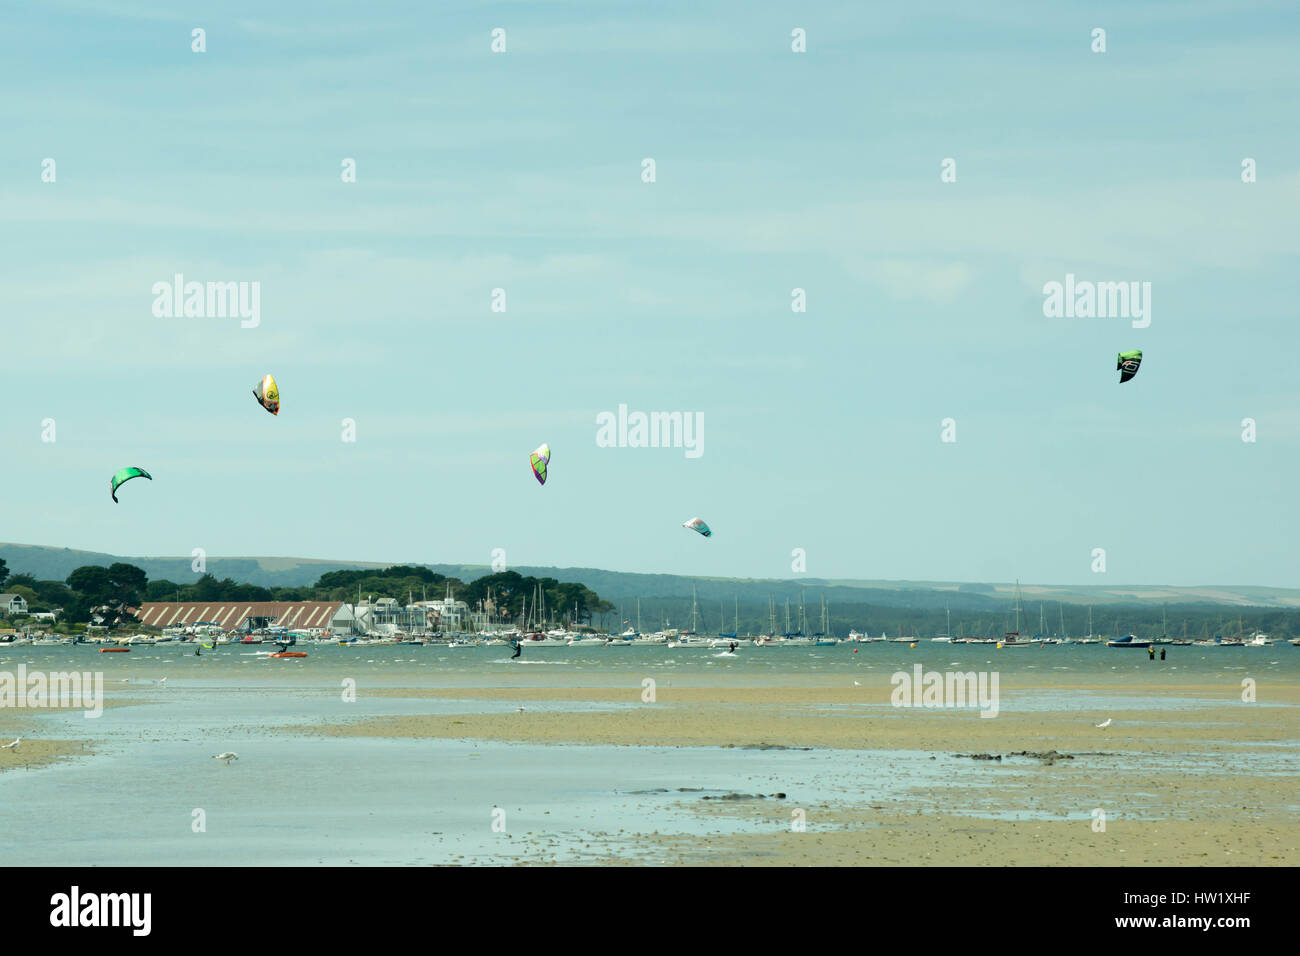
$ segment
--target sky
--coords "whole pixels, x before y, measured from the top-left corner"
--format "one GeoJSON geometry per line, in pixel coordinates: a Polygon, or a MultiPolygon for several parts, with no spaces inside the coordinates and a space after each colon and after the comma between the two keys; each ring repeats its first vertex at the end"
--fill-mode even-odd
{"type": "Polygon", "coordinates": [[[155,0],[18,0],[0,7],[0,318],[4,356],[0,540],[138,555],[280,555],[345,560],[599,567],[708,576],[1295,586],[1300,570],[1294,477],[1300,468],[1300,402],[1295,383],[1300,242],[1299,14],[1290,2],[1062,3],[659,2],[195,3],[155,0]],[[1149,318],[1045,316],[1044,283],[1077,280],[1150,283],[1149,318]],[[259,283],[258,324],[228,316],[156,316],[154,288],[180,274],[189,281],[259,283]],[[597,417],[620,407],[703,418],[700,451],[598,444],[597,417]],[[282,389],[279,416],[261,410],[250,391],[270,371],[282,389]],[[1121,387],[1112,357],[1131,348],[1145,353],[1139,376],[1121,387]],[[129,464],[151,472],[110,501],[108,477],[129,464]],[[547,485],[534,481],[527,455],[544,441],[553,449],[547,485]],[[681,527],[698,514],[715,530],[707,540],[681,527]]]}

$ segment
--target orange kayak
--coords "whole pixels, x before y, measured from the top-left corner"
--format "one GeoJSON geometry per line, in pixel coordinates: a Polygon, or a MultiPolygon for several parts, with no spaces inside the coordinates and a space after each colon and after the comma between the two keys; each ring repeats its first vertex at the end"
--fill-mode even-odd
{"type": "Polygon", "coordinates": [[[271,653],[268,657],[275,658],[304,658],[308,656],[305,652],[278,652],[276,653],[271,653]]]}
{"type": "Polygon", "coordinates": [[[126,653],[130,652],[130,648],[120,647],[114,647],[112,648],[101,648],[99,653],[126,653]]]}

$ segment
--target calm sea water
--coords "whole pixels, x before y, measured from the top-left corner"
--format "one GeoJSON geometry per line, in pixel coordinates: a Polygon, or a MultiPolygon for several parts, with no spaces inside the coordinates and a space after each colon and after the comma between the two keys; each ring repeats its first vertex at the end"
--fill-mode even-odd
{"type": "MultiPolygon", "coordinates": [[[[917,752],[637,747],[563,747],[469,741],[307,737],[279,731],[283,726],[399,714],[515,711],[512,700],[406,699],[365,695],[365,688],[586,686],[637,688],[646,675],[669,685],[848,685],[880,681],[919,662],[926,669],[998,670],[1005,684],[1020,674],[1094,684],[1079,704],[1102,711],[1127,707],[1180,709],[1205,702],[1180,690],[1152,697],[1148,688],[1163,675],[1231,689],[1248,675],[1259,683],[1300,681],[1300,649],[1288,645],[1237,649],[1169,648],[1166,661],[1149,661],[1145,652],[1072,645],[998,652],[992,645],[939,645],[921,641],[916,648],[886,644],[813,648],[743,648],[734,656],[711,650],[651,647],[529,649],[512,663],[509,647],[307,646],[308,659],[268,660],[264,647],[219,647],[196,658],[185,644],[135,648],[130,654],[100,655],[91,647],[25,647],[0,649],[0,670],[102,670],[109,696],[138,702],[87,720],[78,712],[41,714],[36,736],[92,740],[95,753],[36,769],[0,772],[0,860],[33,865],[179,864],[198,865],[506,863],[522,859],[580,862],[609,852],[597,833],[721,833],[770,828],[771,824],[698,815],[688,808],[708,795],[786,792],[785,806],[811,808],[904,796],[914,787],[942,787],[954,795],[991,772],[1029,779],[1039,766],[1008,761],[994,771],[968,760],[917,752]],[[345,678],[357,683],[357,702],[343,703],[339,690],[345,678]],[[225,749],[241,754],[231,767],[210,758],[225,749]],[[196,811],[202,811],[204,830],[195,832],[196,811]]],[[[1234,759],[1235,772],[1297,774],[1296,747],[1271,745],[1234,759]]],[[[1182,772],[1222,770],[1220,758],[1185,755],[1108,759],[1107,769],[1153,770],[1161,759],[1182,772]]],[[[1051,708],[1051,693],[1003,693],[1003,711],[1051,708]]],[[[527,702],[528,711],[634,708],[635,698],[626,703],[527,702]]],[[[1001,808],[983,815],[1034,817],[1034,813],[1001,808]]],[[[826,713],[842,713],[860,705],[826,706],[826,713]]],[[[21,752],[3,751],[0,760],[21,761],[21,752]]],[[[1087,772],[1089,758],[1078,758],[1072,770],[1087,772]]],[[[816,809],[809,809],[809,830],[818,829],[816,809]]]]}
{"type": "Polygon", "coordinates": [[[1241,648],[1166,647],[1166,660],[1150,660],[1145,650],[1118,649],[1097,645],[1053,645],[999,650],[993,645],[940,644],[921,640],[915,648],[893,643],[843,644],[832,647],[757,647],[743,644],[733,656],[722,650],[658,646],[525,648],[522,658],[512,661],[509,646],[448,647],[397,645],[362,646],[298,645],[308,658],[268,660],[273,645],[222,645],[195,657],[193,645],[175,644],[136,647],[128,654],[99,654],[94,646],[0,646],[0,670],[25,662],[30,667],[103,671],[107,678],[160,677],[189,680],[222,679],[247,674],[261,686],[296,685],[364,674],[382,686],[497,686],[522,682],[538,686],[619,686],[648,672],[668,673],[686,683],[702,685],[724,678],[756,686],[819,684],[864,672],[892,673],[921,663],[926,670],[994,670],[1009,677],[1022,673],[1039,679],[1047,675],[1150,680],[1167,671],[1200,681],[1237,680],[1242,672],[1300,682],[1300,648],[1287,644],[1241,648]]]}

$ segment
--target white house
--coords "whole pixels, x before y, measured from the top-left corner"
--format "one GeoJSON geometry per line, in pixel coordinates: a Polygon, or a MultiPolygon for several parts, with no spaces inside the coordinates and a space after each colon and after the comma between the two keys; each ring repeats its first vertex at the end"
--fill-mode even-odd
{"type": "Polygon", "coordinates": [[[28,606],[26,600],[20,595],[16,593],[4,593],[0,595],[0,609],[10,614],[22,614],[24,615],[28,613],[28,606]]]}
{"type": "Polygon", "coordinates": [[[450,598],[439,600],[415,602],[413,606],[421,609],[431,616],[431,625],[445,632],[460,632],[465,630],[470,623],[471,613],[466,602],[450,598]]]}

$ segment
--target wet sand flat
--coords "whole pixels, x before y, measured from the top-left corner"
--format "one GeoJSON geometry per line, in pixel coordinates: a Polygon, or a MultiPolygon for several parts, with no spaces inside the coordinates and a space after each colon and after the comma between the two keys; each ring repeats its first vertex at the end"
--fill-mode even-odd
{"type": "Polygon", "coordinates": [[[981,718],[976,709],[893,708],[888,687],[728,686],[657,687],[654,703],[642,703],[641,688],[539,687],[375,690],[376,695],[419,699],[519,701],[524,713],[482,714],[467,706],[466,713],[375,718],[352,723],[309,728],[304,731],[332,735],[475,738],[550,743],[685,746],[754,746],[762,744],[857,749],[893,749],[945,751],[1067,749],[1176,752],[1190,747],[1209,752],[1230,752],[1249,744],[1285,744],[1300,740],[1300,687],[1280,685],[1267,688],[1272,707],[1243,703],[1231,686],[1203,684],[1125,688],[1130,705],[1169,696],[1172,692],[1193,702],[1177,709],[1132,707],[1103,713],[1080,706],[1072,691],[1107,691],[1103,683],[1070,687],[1022,682],[1002,690],[1003,706],[997,717],[981,718]],[[1017,693],[1048,696],[1060,691],[1053,710],[1012,710],[1017,693]],[[566,701],[619,705],[619,709],[600,712],[563,710],[566,701]],[[528,702],[547,702],[547,710],[529,712],[528,702]],[[1113,723],[1103,730],[1094,726],[1108,717],[1113,723]]]}
{"type": "Polygon", "coordinates": [[[632,852],[645,862],[659,865],[718,866],[1294,866],[1298,856],[1295,822],[1243,820],[1211,820],[1113,821],[1104,833],[1092,831],[1087,821],[1005,821],[947,814],[910,814],[892,810],[885,812],[840,811],[835,826],[817,824],[813,815],[806,833],[791,832],[788,818],[772,821],[773,833],[683,837],[666,835],[619,837],[620,853],[603,861],[612,863],[632,852]]]}
{"type": "Polygon", "coordinates": [[[1019,678],[1001,689],[1003,709],[996,718],[980,718],[978,712],[890,707],[888,686],[658,686],[653,704],[641,702],[641,687],[507,687],[383,690],[385,696],[466,701],[465,713],[385,717],[301,730],[320,735],[480,739],[538,744],[754,748],[775,747],[821,750],[925,752],[955,775],[951,785],[929,781],[900,796],[853,795],[807,807],[798,805],[799,780],[789,782],[790,800],[711,800],[669,797],[679,812],[708,820],[755,823],[765,832],[595,835],[593,849],[608,848],[607,863],[632,858],[655,865],[1293,865],[1300,861],[1300,824],[1296,744],[1300,737],[1300,688],[1279,682],[1261,687],[1261,703],[1244,703],[1236,684],[1172,679],[1166,673],[1159,683],[1123,686],[1124,708],[1098,712],[1079,702],[1089,694],[1115,695],[1111,682],[1019,678]],[[473,708],[475,700],[518,701],[524,712],[483,714],[473,708]],[[566,704],[609,704],[611,711],[564,710],[566,704]],[[1018,752],[1058,752],[1059,758],[1013,757],[1018,752]],[[794,811],[803,811],[806,830],[793,831],[794,811]],[[1036,699],[1033,709],[1016,709],[1018,697],[1036,699]],[[1002,760],[978,760],[961,755],[1001,755],[1002,760]],[[1106,829],[1097,831],[1099,810],[1106,829]]]}
{"type": "Polygon", "coordinates": [[[89,741],[62,739],[52,739],[30,735],[43,733],[40,723],[34,720],[15,718],[11,710],[0,722],[0,747],[21,736],[21,743],[15,748],[0,750],[0,773],[33,769],[47,765],[68,757],[80,756],[89,752],[89,741]]]}
{"type": "MultiPolygon", "coordinates": [[[[86,800],[112,801],[124,809],[111,821],[81,820],[77,844],[54,849],[106,864],[138,859],[214,866],[255,858],[261,863],[775,865],[1149,865],[1300,864],[1300,659],[1278,654],[1183,657],[1166,668],[1102,649],[1025,651],[989,662],[990,653],[927,648],[926,670],[1001,667],[997,717],[981,718],[978,708],[892,707],[890,675],[921,657],[893,648],[672,659],[661,650],[561,651],[529,667],[512,666],[495,647],[442,652],[325,647],[289,665],[250,652],[198,658],[162,647],[107,667],[105,713],[96,720],[57,710],[0,710],[0,745],[21,734],[20,749],[0,752],[0,787],[12,825],[0,842],[10,859],[47,862],[52,850],[39,837],[44,813],[86,800]],[[217,841],[192,834],[188,816],[194,807],[207,807],[217,841]],[[490,829],[497,805],[510,810],[507,832],[490,829]],[[1242,701],[1242,681],[1255,680],[1256,702],[1242,701]],[[211,759],[224,749],[242,755],[232,766],[211,759]]],[[[74,663],[76,650],[53,649],[44,665],[74,663]]]]}

